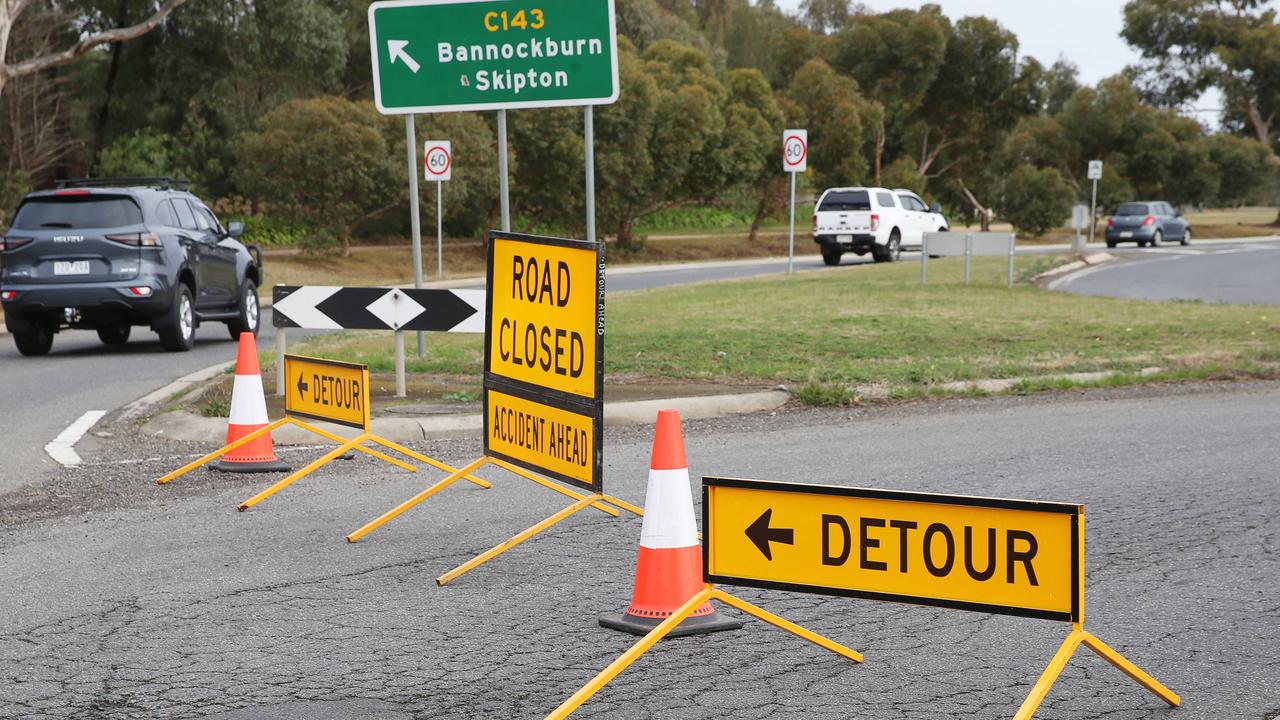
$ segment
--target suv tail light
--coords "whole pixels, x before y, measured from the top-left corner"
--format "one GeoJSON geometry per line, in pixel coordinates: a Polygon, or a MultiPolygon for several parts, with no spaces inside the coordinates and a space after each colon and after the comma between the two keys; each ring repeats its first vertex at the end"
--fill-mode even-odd
{"type": "Polygon", "coordinates": [[[812,231],[816,236],[818,229],[818,219],[815,211],[815,213],[812,218],[812,231]]]}
{"type": "Polygon", "coordinates": [[[1109,229],[1114,229],[1115,227],[1115,223],[1113,218],[1108,218],[1107,223],[1108,230],[1109,229]]]}
{"type": "Polygon", "coordinates": [[[1142,224],[1144,226],[1150,226],[1155,224],[1155,220],[1154,216],[1148,215],[1144,220],[1142,224]]]}
{"type": "Polygon", "coordinates": [[[159,239],[154,233],[135,233],[120,235],[111,235],[105,236],[108,240],[122,244],[140,247],[159,247],[160,243],[159,239]]]}
{"type": "Polygon", "coordinates": [[[13,250],[31,243],[33,240],[29,238],[2,237],[4,238],[0,238],[0,251],[8,251],[13,250]]]}
{"type": "Polygon", "coordinates": [[[870,217],[870,229],[873,233],[878,230],[880,225],[880,216],[877,214],[872,214],[870,217]]]}
{"type": "Polygon", "coordinates": [[[16,291],[4,291],[0,293],[0,300],[9,301],[15,299],[16,295],[16,291]]]}

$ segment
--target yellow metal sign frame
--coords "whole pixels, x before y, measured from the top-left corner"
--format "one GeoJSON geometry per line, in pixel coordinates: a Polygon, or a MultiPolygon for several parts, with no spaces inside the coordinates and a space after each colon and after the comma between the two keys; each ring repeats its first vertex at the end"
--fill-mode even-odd
{"type": "MultiPolygon", "coordinates": [[[[315,358],[286,355],[286,367],[280,370],[286,373],[290,360],[338,368],[355,373],[361,378],[361,391],[362,417],[358,424],[346,418],[335,418],[290,408],[286,397],[286,417],[249,434],[158,479],[156,484],[164,485],[209,463],[225,454],[287,425],[296,427],[336,443],[337,447],[301,469],[292,473],[238,506],[242,513],[339,457],[351,451],[358,451],[409,472],[418,472],[416,467],[364,445],[372,443],[394,451],[446,473],[457,474],[456,468],[371,433],[368,370],[367,366],[315,358]],[[297,419],[293,416],[313,418],[359,429],[362,433],[351,440],[297,419]]],[[[456,479],[463,479],[485,489],[493,487],[489,482],[472,476],[468,471],[456,475],[456,479]]]]}
{"type": "Polygon", "coordinates": [[[370,390],[369,373],[367,365],[297,355],[285,354],[284,359],[284,371],[286,375],[285,414],[290,416],[322,421],[362,430],[368,434],[371,426],[370,390]],[[305,376],[300,376],[297,383],[293,383],[294,371],[300,367],[315,366],[332,370],[335,375],[324,378],[349,383],[345,394],[361,407],[354,412],[325,411],[327,404],[307,400],[306,393],[311,392],[321,397],[332,395],[335,399],[343,394],[340,389],[327,393],[322,392],[319,376],[314,373],[311,383],[305,383],[305,376]],[[297,399],[294,393],[295,388],[299,391],[297,399]]]}
{"type": "Polygon", "coordinates": [[[1082,505],[818,485],[708,477],[703,481],[703,569],[705,582],[896,602],[1068,622],[1080,621],[1083,613],[1081,524],[1084,510],[1082,505]],[[835,520],[842,523],[844,541],[830,543],[843,549],[841,558],[820,557],[821,566],[801,567],[765,556],[753,544],[752,532],[786,533],[787,542],[770,545],[766,535],[757,538],[775,551],[794,556],[796,551],[815,550],[818,533],[807,524],[795,530],[795,515],[821,511],[824,549],[835,520]],[[973,539],[961,539],[962,523],[1006,525],[1025,517],[1019,528],[1044,528],[1019,545],[1011,533],[1005,542],[1008,555],[997,559],[996,545],[983,541],[990,555],[986,581],[978,582],[965,572],[973,539]],[[855,523],[853,529],[837,511],[855,506],[867,513],[899,518],[903,523],[887,528],[883,517],[875,527],[855,523]],[[948,550],[947,575],[930,566],[930,529],[944,529],[948,550]],[[1038,556],[1068,560],[1064,567],[1042,566],[1037,574],[1029,558],[1021,568],[1014,550],[1031,542],[1038,550],[1038,556]],[[907,559],[905,543],[896,553],[889,546],[914,532],[925,554],[907,559]],[[788,510],[791,522],[758,515],[763,504],[750,504],[750,496],[769,497],[768,511],[788,510]],[[996,571],[1003,560],[1017,583],[1005,589],[996,571]],[[786,530],[756,527],[751,520],[771,522],[789,526],[786,530]],[[1022,582],[1039,574],[1035,591],[1022,591],[1022,582]],[[884,572],[860,572],[868,563],[877,563],[884,572]],[[1056,587],[1058,602],[1041,599],[1056,587]],[[835,581],[846,577],[867,578],[860,583],[835,581]],[[803,576],[813,578],[809,583],[783,579],[803,576]],[[733,527],[728,532],[720,527],[725,521],[733,527]],[[867,545],[878,553],[874,561],[867,545]],[[910,587],[926,588],[912,594],[910,587]]]}
{"type": "MultiPolygon", "coordinates": [[[[444,585],[562,521],[590,507],[616,518],[620,509],[641,517],[643,509],[603,492],[603,456],[604,245],[600,243],[490,231],[488,251],[489,262],[486,319],[484,393],[484,455],[346,536],[353,544],[463,478],[487,466],[494,466],[573,499],[575,503],[437,578],[437,585],[444,585]],[[590,340],[583,336],[580,351],[591,349],[592,357],[583,356],[581,370],[591,369],[591,377],[553,387],[536,384],[532,364],[525,365],[529,372],[512,373],[493,363],[495,336],[503,330],[501,318],[497,321],[498,333],[495,329],[495,259],[498,243],[519,243],[535,250],[586,251],[592,259],[592,308],[575,308],[578,335],[591,334],[590,340]],[[494,415],[495,396],[529,416],[534,427],[496,427],[510,418],[494,415]],[[579,461],[584,433],[590,445],[586,463],[579,461]],[[583,493],[562,486],[552,479],[579,487],[583,493]],[[492,442],[495,429],[504,432],[498,443],[492,442]]],[[[552,264],[544,258],[539,265],[539,282],[533,282],[521,292],[568,301],[569,291],[546,277],[552,264]]],[[[552,328],[546,334],[550,356],[543,372],[556,375],[556,329],[552,328]]],[[[536,351],[541,353],[542,333],[542,325],[534,334],[536,351]]],[[[539,314],[539,321],[548,323],[557,319],[539,314]]],[[[571,338],[570,330],[561,327],[565,338],[571,338]]],[[[574,262],[581,264],[586,255],[579,255],[574,262]]],[[[577,347],[570,339],[568,348],[577,347]]]]}

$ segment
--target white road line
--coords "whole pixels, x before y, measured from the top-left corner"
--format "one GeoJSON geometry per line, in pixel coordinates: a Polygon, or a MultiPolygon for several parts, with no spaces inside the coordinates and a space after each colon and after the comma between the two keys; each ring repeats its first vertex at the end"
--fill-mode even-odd
{"type": "Polygon", "coordinates": [[[80,457],[74,450],[74,445],[82,438],[84,434],[106,415],[106,411],[88,411],[69,426],[44,448],[47,454],[64,467],[78,467],[82,461],[80,457]]]}

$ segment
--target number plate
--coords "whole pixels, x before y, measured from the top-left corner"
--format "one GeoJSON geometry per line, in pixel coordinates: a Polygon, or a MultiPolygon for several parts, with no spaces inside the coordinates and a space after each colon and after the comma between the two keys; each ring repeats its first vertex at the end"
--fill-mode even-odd
{"type": "Polygon", "coordinates": [[[1129,238],[1133,237],[1133,232],[1131,231],[1123,231],[1119,234],[1121,238],[1129,238]]]}
{"type": "Polygon", "coordinates": [[[54,274],[58,276],[75,275],[86,275],[90,274],[90,261],[74,261],[70,262],[54,262],[54,274]]]}
{"type": "Polygon", "coordinates": [[[837,235],[837,242],[842,243],[852,243],[853,239],[852,235],[837,235]]]}

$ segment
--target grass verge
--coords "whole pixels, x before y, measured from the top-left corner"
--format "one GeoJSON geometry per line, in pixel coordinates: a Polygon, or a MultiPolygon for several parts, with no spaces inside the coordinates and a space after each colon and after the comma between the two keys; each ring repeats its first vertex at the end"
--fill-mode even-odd
{"type": "MultiPolygon", "coordinates": [[[[1280,377],[1280,307],[1142,302],[1044,292],[1023,282],[1011,290],[1003,287],[1004,259],[974,259],[974,285],[962,286],[963,261],[940,260],[930,263],[930,284],[919,286],[919,267],[911,263],[850,267],[797,275],[654,290],[613,296],[607,306],[606,382],[692,381],[731,384],[789,384],[804,403],[842,406],[872,399],[909,399],[943,392],[940,386],[948,382],[994,378],[1032,378],[1014,388],[1021,393],[1053,388],[1051,382],[1034,379],[1069,373],[1105,371],[1119,373],[1113,383],[1241,377],[1280,377]],[[1141,379],[1136,372],[1153,365],[1166,372],[1141,379]]],[[[294,347],[301,353],[367,363],[377,373],[393,370],[393,341],[390,334],[353,332],[313,337],[294,347]]],[[[478,336],[433,334],[426,360],[409,354],[409,372],[480,378],[482,339],[478,336]]],[[[1043,258],[1017,258],[1019,277],[1027,277],[1043,258]]]]}

